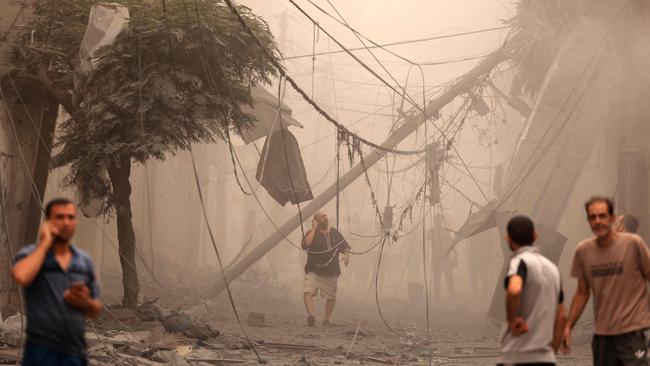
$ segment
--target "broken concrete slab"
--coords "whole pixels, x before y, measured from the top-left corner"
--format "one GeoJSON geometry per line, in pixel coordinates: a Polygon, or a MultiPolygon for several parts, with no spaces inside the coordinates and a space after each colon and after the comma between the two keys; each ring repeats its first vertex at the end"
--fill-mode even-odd
{"type": "Polygon", "coordinates": [[[159,305],[157,303],[158,298],[152,300],[146,301],[137,308],[136,313],[139,318],[143,321],[154,321],[161,320],[165,316],[163,308],[159,305]]]}
{"type": "Polygon", "coordinates": [[[174,333],[183,332],[189,328],[192,324],[191,317],[186,313],[182,312],[178,312],[170,315],[164,319],[161,323],[167,332],[174,333]]]}
{"type": "Polygon", "coordinates": [[[22,337],[24,333],[24,329],[26,325],[26,318],[20,314],[14,314],[8,318],[0,324],[0,336],[5,343],[9,345],[16,346],[20,344],[22,337]]]}

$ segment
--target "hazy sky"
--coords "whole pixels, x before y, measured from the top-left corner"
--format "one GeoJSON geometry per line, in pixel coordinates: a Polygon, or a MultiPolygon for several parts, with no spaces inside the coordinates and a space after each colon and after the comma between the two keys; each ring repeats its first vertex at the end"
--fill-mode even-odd
{"type": "MultiPolygon", "coordinates": [[[[452,1],[416,0],[399,1],[379,0],[351,1],[329,0],[352,27],[379,44],[439,36],[502,26],[504,20],[512,16],[516,8],[507,0],[456,0],[452,1]]],[[[379,144],[385,140],[392,121],[393,92],[345,53],[317,56],[313,65],[311,57],[283,61],[288,72],[325,110],[354,131],[379,144]],[[380,115],[368,117],[368,114],[386,106],[390,107],[381,110],[380,115]]],[[[334,155],[334,129],[294,92],[288,89],[284,101],[294,109],[294,116],[305,125],[305,129],[292,129],[303,149],[302,154],[312,183],[326,174],[334,155]]],[[[267,20],[286,57],[312,54],[314,29],[312,22],[287,0],[249,0],[240,2],[267,20]],[[287,28],[282,30],[280,19],[284,11],[288,16],[287,28]]],[[[498,48],[506,37],[507,29],[472,35],[390,47],[392,51],[418,63],[449,61],[488,54],[498,48]]],[[[379,49],[374,49],[373,54],[380,60],[382,66],[366,51],[355,51],[356,55],[393,86],[406,83],[408,63],[379,49]]],[[[476,65],[479,59],[442,65],[423,66],[427,99],[432,98],[439,89],[434,86],[451,81],[476,65]]],[[[349,48],[363,46],[350,30],[328,17],[306,0],[294,0],[332,36],[349,48]]],[[[467,131],[462,133],[458,145],[460,152],[468,163],[480,166],[486,166],[494,157],[490,149],[479,146],[476,133],[468,123],[467,131]]],[[[407,91],[418,104],[422,104],[422,76],[415,67],[410,74],[407,91]]],[[[455,182],[477,201],[484,202],[483,197],[470,180],[463,181],[463,175],[452,171],[448,177],[455,182]]],[[[318,32],[315,46],[316,52],[341,50],[324,32],[318,32]]],[[[311,0],[332,15],[337,16],[328,0],[311,0]]],[[[491,176],[488,170],[475,171],[480,180],[489,184],[491,176]]],[[[412,149],[419,143],[412,138],[399,146],[404,149],[412,149]]],[[[461,208],[456,221],[461,224],[467,209],[461,208]]],[[[452,104],[442,112],[449,115],[458,106],[452,104]]],[[[398,162],[397,166],[411,164],[407,160],[398,162]]],[[[332,183],[333,176],[324,183],[332,183]]],[[[398,191],[410,192],[409,188],[398,191]]],[[[394,102],[399,105],[399,96],[394,102]]]]}

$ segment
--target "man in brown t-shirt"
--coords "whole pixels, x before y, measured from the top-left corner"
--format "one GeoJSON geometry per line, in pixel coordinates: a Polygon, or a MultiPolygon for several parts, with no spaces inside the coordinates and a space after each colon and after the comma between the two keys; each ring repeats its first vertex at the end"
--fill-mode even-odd
{"type": "Polygon", "coordinates": [[[618,232],[612,228],[615,221],[613,201],[602,197],[593,197],[585,205],[589,224],[595,236],[581,242],[576,249],[571,272],[572,276],[578,279],[578,286],[572,302],[568,320],[564,333],[564,347],[569,350],[571,331],[588,302],[591,292],[594,297],[594,335],[592,346],[594,365],[650,365],[648,352],[650,320],[649,297],[646,284],[650,276],[650,254],[642,238],[635,234],[618,232]]]}

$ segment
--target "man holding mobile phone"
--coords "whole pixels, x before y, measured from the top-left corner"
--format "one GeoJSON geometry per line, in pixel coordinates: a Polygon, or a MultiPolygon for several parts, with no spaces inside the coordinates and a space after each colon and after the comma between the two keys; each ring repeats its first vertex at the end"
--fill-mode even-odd
{"type": "Polygon", "coordinates": [[[27,340],[22,362],[23,366],[39,365],[44,366],[87,366],[85,334],[85,317],[96,318],[103,307],[98,300],[99,288],[95,279],[94,266],[90,256],[84,251],[71,244],[77,223],[77,210],[73,202],[63,197],[51,201],[46,205],[45,220],[40,227],[38,243],[25,246],[17,253],[12,271],[13,279],[24,288],[27,320],[27,340]]]}
{"type": "Polygon", "coordinates": [[[313,215],[312,228],[305,236],[302,243],[303,248],[307,251],[308,258],[305,268],[304,291],[304,301],[308,314],[307,323],[310,327],[315,325],[314,308],[314,298],[319,292],[326,300],[323,325],[329,325],[331,316],[336,302],[337,283],[340,273],[339,254],[343,254],[342,260],[345,266],[349,266],[350,246],[339,231],[329,227],[329,221],[326,213],[320,211],[313,215]]]}

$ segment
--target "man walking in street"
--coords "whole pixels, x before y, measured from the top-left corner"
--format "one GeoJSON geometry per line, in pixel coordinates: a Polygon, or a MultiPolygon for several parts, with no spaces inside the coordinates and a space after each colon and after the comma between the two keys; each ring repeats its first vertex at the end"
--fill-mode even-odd
{"type": "Polygon", "coordinates": [[[314,216],[312,222],[312,228],[306,235],[302,243],[303,248],[307,251],[308,259],[305,267],[304,290],[304,301],[308,314],[307,322],[309,326],[314,326],[315,322],[314,309],[314,297],[319,293],[326,299],[325,312],[322,325],[329,325],[332,312],[336,301],[337,283],[340,273],[339,256],[342,252],[345,266],[349,265],[350,251],[350,246],[340,233],[335,228],[330,228],[328,218],[326,213],[319,211],[314,216]]]}
{"type": "Polygon", "coordinates": [[[648,328],[650,328],[650,313],[647,283],[650,273],[650,254],[642,238],[635,234],[620,232],[612,228],[615,221],[613,201],[603,197],[592,197],[585,205],[588,222],[595,236],[581,242],[575,251],[571,274],[578,279],[577,289],[572,302],[568,320],[564,333],[563,345],[568,350],[570,346],[571,332],[583,311],[592,292],[594,297],[594,335],[592,343],[593,364],[598,366],[603,365],[650,365],[648,357],[648,328]]]}
{"type": "Polygon", "coordinates": [[[93,263],[88,254],[70,243],[77,225],[77,209],[71,200],[61,198],[50,201],[46,206],[45,219],[40,228],[38,243],[25,246],[17,253],[12,271],[14,280],[24,288],[27,322],[26,329],[27,337],[22,366],[82,366],[87,365],[85,334],[85,317],[98,317],[103,305],[97,300],[99,288],[95,279],[93,263]]]}
{"type": "Polygon", "coordinates": [[[501,339],[502,362],[506,365],[554,365],[556,361],[556,352],[560,345],[565,318],[560,273],[556,265],[541,254],[537,248],[532,246],[537,237],[533,223],[527,216],[516,216],[510,220],[507,226],[507,241],[513,253],[509,260],[508,269],[504,284],[506,288],[506,308],[507,322],[504,326],[501,339]]]}

